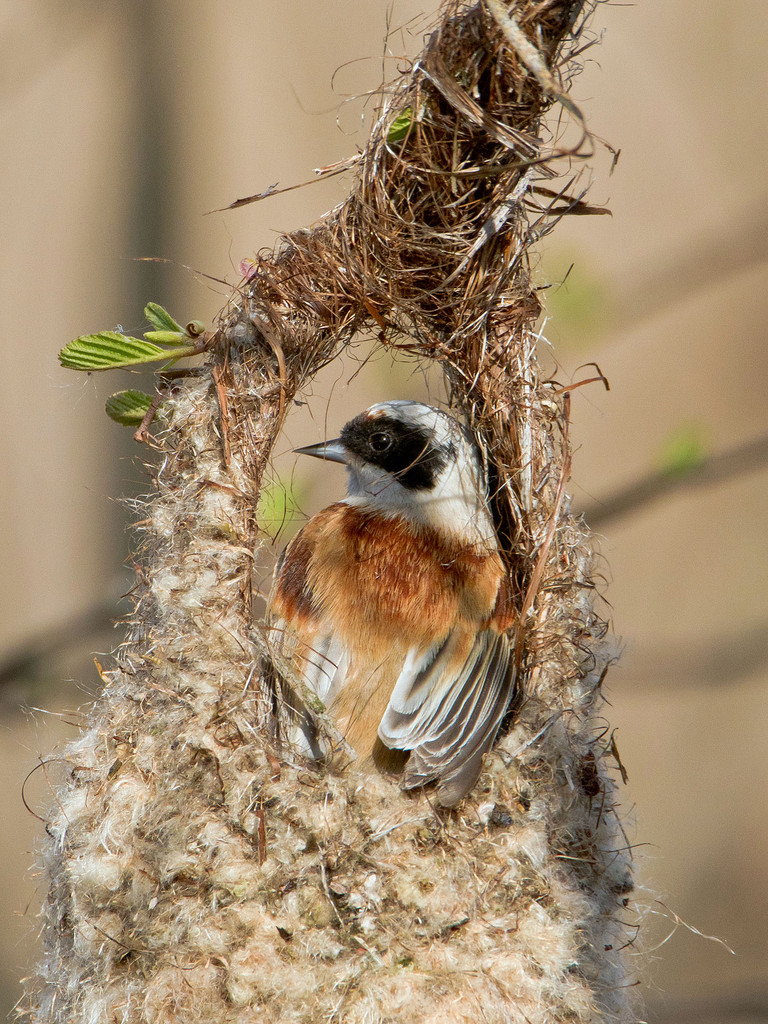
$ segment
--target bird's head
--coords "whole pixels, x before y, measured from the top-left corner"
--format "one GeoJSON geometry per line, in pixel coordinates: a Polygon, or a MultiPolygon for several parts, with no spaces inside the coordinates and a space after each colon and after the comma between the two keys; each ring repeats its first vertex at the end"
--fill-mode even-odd
{"type": "Polygon", "coordinates": [[[386,514],[400,515],[415,523],[475,542],[497,544],[487,504],[487,487],[480,455],[467,429],[451,416],[431,406],[411,401],[390,401],[374,405],[347,423],[338,438],[302,448],[296,452],[345,464],[349,473],[348,502],[367,505],[386,514]]]}

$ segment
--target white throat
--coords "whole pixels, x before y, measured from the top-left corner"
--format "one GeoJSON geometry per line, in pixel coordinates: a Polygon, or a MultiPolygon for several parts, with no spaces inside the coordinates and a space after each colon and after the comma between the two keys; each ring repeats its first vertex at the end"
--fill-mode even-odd
{"type": "Polygon", "coordinates": [[[472,466],[464,461],[453,462],[444,470],[432,489],[407,489],[389,474],[368,464],[362,464],[356,461],[348,463],[349,479],[347,503],[367,507],[388,515],[399,515],[420,526],[427,527],[485,549],[497,550],[497,541],[492,521],[478,477],[472,466]]]}

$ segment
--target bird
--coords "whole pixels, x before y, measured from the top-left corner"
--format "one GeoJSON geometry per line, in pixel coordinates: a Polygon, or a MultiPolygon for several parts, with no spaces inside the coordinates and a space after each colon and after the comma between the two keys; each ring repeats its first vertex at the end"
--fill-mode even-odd
{"type": "MultiPolygon", "coordinates": [[[[306,692],[317,697],[354,752],[358,763],[401,773],[404,790],[436,784],[435,803],[452,808],[472,790],[501,723],[517,696],[515,662],[510,631],[516,621],[513,595],[488,504],[487,482],[481,454],[468,429],[446,412],[416,401],[392,400],[375,404],[345,424],[338,438],[296,449],[297,453],[345,465],[348,475],[347,495],[310,518],[279,557],[268,603],[269,638],[278,660],[300,679],[306,692]]],[[[317,759],[325,755],[310,713],[302,714],[298,731],[304,750],[317,759]]]]}

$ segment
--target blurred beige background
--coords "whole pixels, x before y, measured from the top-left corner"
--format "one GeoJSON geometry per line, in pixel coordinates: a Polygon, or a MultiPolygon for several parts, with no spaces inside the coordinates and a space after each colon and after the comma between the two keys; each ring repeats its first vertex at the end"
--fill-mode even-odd
{"type": "MultiPolygon", "coordinates": [[[[106,381],[60,370],[55,352],[76,334],[118,326],[139,333],[145,300],[159,301],[178,317],[212,319],[239,276],[238,263],[288,229],[311,222],[344,196],[341,177],[230,213],[204,213],[274,183],[293,184],[356,149],[365,137],[366,92],[397,71],[399,56],[417,50],[431,10],[413,0],[284,0],[128,0],[6,0],[0,6],[0,97],[3,203],[0,290],[5,374],[0,460],[2,512],[0,622],[2,805],[0,999],[8,1011],[33,960],[44,884],[31,867],[43,825],[21,804],[24,777],[73,733],[74,711],[98,684],[92,658],[120,637],[104,627],[105,609],[126,610],[116,597],[130,586],[128,516],[116,500],[147,486],[129,432],[108,421],[102,411],[106,393],[141,382],[119,372],[106,381]]],[[[538,278],[550,284],[547,332],[564,383],[590,374],[579,366],[595,359],[612,384],[610,393],[592,385],[573,393],[574,498],[597,517],[611,493],[657,470],[675,440],[715,454],[768,433],[768,200],[765,186],[768,5],[740,0],[707,11],[693,0],[599,6],[593,23],[603,45],[588,52],[574,92],[595,131],[623,152],[612,176],[607,152],[595,155],[591,201],[609,203],[613,218],[572,218],[543,243],[538,278]]],[[[637,946],[651,1022],[749,1023],[768,1019],[768,837],[766,685],[768,678],[768,473],[764,456],[711,487],[688,487],[600,520],[609,617],[623,643],[623,658],[607,677],[610,718],[629,777],[623,800],[645,915],[637,946]],[[675,915],[699,932],[724,938],[735,954],[675,922],[675,915]]],[[[421,371],[377,359],[351,380],[355,364],[337,367],[315,384],[310,409],[298,413],[282,448],[321,438],[375,398],[425,395],[421,371]]],[[[309,514],[344,485],[341,473],[322,482],[285,453],[277,465],[309,514]]],[[[44,814],[52,765],[32,775],[25,794],[33,810],[44,814]]]]}

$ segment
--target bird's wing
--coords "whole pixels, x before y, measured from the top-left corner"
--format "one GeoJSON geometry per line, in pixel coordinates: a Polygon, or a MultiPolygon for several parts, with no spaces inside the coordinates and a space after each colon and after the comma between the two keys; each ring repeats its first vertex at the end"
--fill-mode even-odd
{"type": "Polygon", "coordinates": [[[509,638],[503,633],[485,629],[477,633],[465,657],[466,641],[457,630],[423,655],[410,654],[397,681],[379,728],[379,738],[388,747],[411,751],[404,782],[405,788],[413,788],[438,779],[437,799],[443,806],[453,806],[470,790],[480,771],[483,756],[492,744],[499,726],[515,695],[515,670],[509,638]]]}
{"type": "MultiPolygon", "coordinates": [[[[316,695],[323,704],[327,704],[334,686],[347,670],[347,656],[343,646],[323,621],[307,579],[307,568],[315,548],[317,531],[312,522],[297,534],[279,558],[275,572],[275,579],[268,605],[268,626],[267,636],[275,663],[288,684],[297,678],[311,694],[316,695]]],[[[313,756],[322,756],[311,716],[301,694],[288,694],[286,703],[293,709],[297,725],[292,738],[297,745],[309,749],[313,756]]]]}
{"type": "Polygon", "coordinates": [[[282,700],[288,723],[287,737],[293,746],[316,759],[322,758],[325,752],[318,735],[316,712],[328,706],[330,692],[347,671],[348,659],[344,647],[331,632],[317,631],[310,634],[297,629],[284,619],[277,619],[270,623],[267,634],[273,660],[283,681],[282,700]],[[321,708],[314,703],[314,696],[320,699],[321,708]]]}
{"type": "Polygon", "coordinates": [[[295,674],[308,689],[326,705],[336,680],[345,672],[346,654],[342,644],[330,631],[300,629],[283,617],[269,623],[268,637],[273,656],[280,667],[288,677],[295,674]]]}

